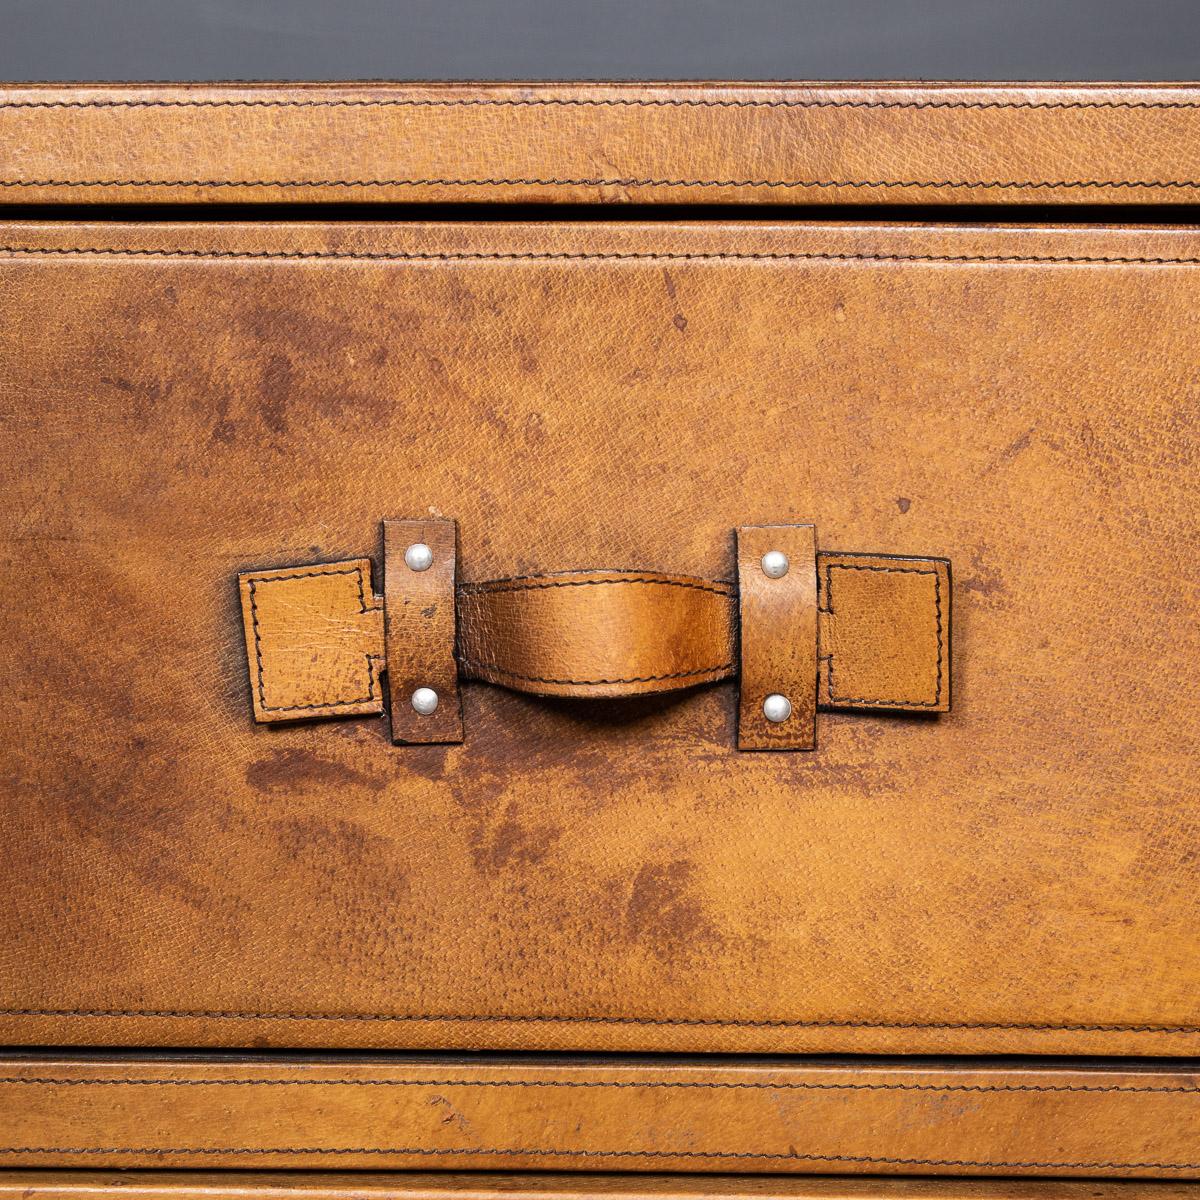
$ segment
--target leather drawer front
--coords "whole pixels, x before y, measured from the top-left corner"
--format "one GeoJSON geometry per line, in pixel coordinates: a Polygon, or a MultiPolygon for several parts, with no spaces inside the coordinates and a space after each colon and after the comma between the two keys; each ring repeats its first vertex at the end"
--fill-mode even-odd
{"type": "Polygon", "coordinates": [[[482,1062],[77,1061],[4,1061],[0,1085],[3,1166],[229,1168],[611,1170],[828,1174],[1077,1175],[1200,1179],[1200,1086],[1195,1073],[1166,1066],[1147,1069],[944,1065],[707,1064],[482,1062]]]}
{"type": "Polygon", "coordinates": [[[492,1200],[503,1196],[507,1200],[1022,1200],[1197,1200],[1200,1185],[1187,1183],[1119,1181],[915,1179],[661,1175],[605,1175],[401,1173],[311,1173],[101,1172],[77,1171],[0,1171],[0,1200],[492,1200]]]}
{"type": "Polygon", "coordinates": [[[0,413],[7,441],[0,481],[4,838],[0,927],[0,1036],[7,1044],[804,1053],[1185,1054],[1200,1052],[1200,900],[1195,863],[1200,745],[1195,370],[1200,304],[1200,233],[1183,231],[730,224],[4,224],[0,413]],[[818,751],[796,757],[735,752],[736,691],[723,685],[603,713],[466,683],[463,745],[394,747],[377,717],[270,729],[253,724],[237,572],[372,555],[381,518],[432,512],[457,518],[464,580],[608,567],[730,579],[739,524],[815,520],[823,546],[945,556],[954,564],[954,711],[935,718],[823,713],[818,751]]]}

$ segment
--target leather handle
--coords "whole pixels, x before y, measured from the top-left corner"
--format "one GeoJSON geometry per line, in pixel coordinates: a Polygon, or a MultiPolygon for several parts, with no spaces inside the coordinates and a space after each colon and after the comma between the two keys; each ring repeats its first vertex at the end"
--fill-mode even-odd
{"type": "Polygon", "coordinates": [[[591,571],[509,579],[461,586],[458,591],[458,624],[459,668],[464,676],[534,694],[580,698],[618,698],[669,691],[723,680],[736,674],[736,589],[732,584],[649,572],[591,571]]]}
{"type": "Polygon", "coordinates": [[[460,681],[473,679],[532,694],[580,699],[634,697],[739,679],[739,749],[813,749],[817,709],[942,712],[950,710],[950,567],[945,559],[818,552],[812,525],[744,527],[738,531],[738,582],[638,571],[596,570],[458,583],[456,524],[443,518],[385,522],[385,595],[374,596],[369,559],[245,572],[239,575],[254,716],[260,723],[383,714],[388,691],[394,740],[401,743],[461,742],[460,681]],[[765,556],[772,551],[787,558],[784,572],[767,572],[765,556]]]}

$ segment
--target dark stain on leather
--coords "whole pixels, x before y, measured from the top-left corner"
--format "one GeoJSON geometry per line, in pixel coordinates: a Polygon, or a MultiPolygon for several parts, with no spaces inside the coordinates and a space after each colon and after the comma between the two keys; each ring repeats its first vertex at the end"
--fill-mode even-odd
{"type": "Polygon", "coordinates": [[[522,820],[527,815],[515,802],[510,802],[500,818],[499,823],[477,831],[471,839],[471,848],[476,867],[487,873],[513,868],[518,869],[535,865],[543,860],[563,832],[561,827],[549,824],[522,820]]]}
{"type": "Polygon", "coordinates": [[[716,944],[724,940],[710,920],[695,893],[695,866],[684,858],[665,863],[646,863],[635,875],[625,909],[625,924],[630,940],[661,955],[665,952],[678,953],[681,948],[716,944]]]}
{"type": "Polygon", "coordinates": [[[295,390],[292,365],[285,355],[277,353],[269,356],[261,369],[258,410],[263,422],[272,433],[282,436],[288,433],[287,409],[295,390]]]}
{"type": "Polygon", "coordinates": [[[245,774],[247,783],[258,790],[268,792],[291,793],[298,787],[311,786],[332,787],[365,787],[372,790],[382,790],[386,785],[386,781],[372,777],[343,763],[320,757],[307,749],[295,746],[274,751],[248,765],[245,774]]]}
{"type": "Polygon", "coordinates": [[[957,572],[954,582],[956,588],[989,598],[1005,596],[1008,589],[1002,574],[988,564],[987,557],[989,552],[987,546],[981,546],[972,553],[968,569],[957,572]]]}

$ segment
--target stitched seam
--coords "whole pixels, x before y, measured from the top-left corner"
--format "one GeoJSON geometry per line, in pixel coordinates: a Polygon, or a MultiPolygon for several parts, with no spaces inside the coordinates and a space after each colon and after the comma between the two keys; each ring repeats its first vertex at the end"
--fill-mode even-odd
{"type": "Polygon", "coordinates": [[[879,189],[1051,190],[1062,189],[1200,189],[1200,182],[1189,180],[768,180],[760,179],[706,180],[636,178],[432,178],[292,180],[44,180],[0,179],[0,188],[173,187],[236,188],[249,187],[277,188],[476,187],[540,186],[549,187],[676,187],[680,188],[879,189]]]}
{"type": "Polygon", "coordinates": [[[947,255],[814,252],[707,252],[513,252],[419,252],[245,251],[140,248],[132,249],[94,247],[46,247],[0,246],[0,254],[43,256],[90,255],[116,257],[276,260],[422,261],[750,261],[852,261],[910,263],[1093,265],[1192,265],[1200,263],[1200,257],[1134,256],[947,255]]]}
{"type": "Polygon", "coordinates": [[[313,704],[282,706],[271,706],[266,703],[260,628],[257,610],[256,586],[265,583],[298,580],[327,575],[356,575],[361,612],[379,611],[378,606],[369,608],[366,603],[363,577],[361,567],[344,569],[321,569],[317,568],[285,575],[251,576],[243,578],[250,593],[253,638],[257,672],[257,687],[260,708],[267,712],[285,712],[348,707],[375,701],[375,672],[372,665],[382,656],[366,654],[370,692],[366,697],[313,704]]]}
{"type": "MultiPolygon", "coordinates": [[[[891,705],[906,705],[912,707],[935,707],[940,704],[943,679],[943,625],[940,576],[937,570],[845,564],[826,564],[826,606],[831,605],[831,570],[848,570],[881,573],[897,573],[933,576],[935,585],[935,605],[937,652],[935,697],[933,701],[925,701],[839,696],[834,694],[834,655],[825,656],[828,666],[828,690],[830,703],[849,703],[891,705]]],[[[832,607],[827,607],[824,611],[832,613],[832,607]]]]}
{"type": "Polygon", "coordinates": [[[524,582],[512,579],[464,585],[459,588],[460,594],[502,594],[555,588],[605,586],[636,584],[679,588],[702,591],[726,597],[732,597],[732,591],[729,587],[697,581],[672,580],[652,578],[638,576],[587,580],[564,580],[548,579],[540,580],[536,577],[525,577],[530,581],[524,582]]]}
{"type": "Polygon", "coordinates": [[[415,99],[263,100],[171,100],[12,101],[0,102],[0,109],[44,109],[203,108],[241,107],[254,108],[298,108],[345,107],[349,108],[562,107],[791,108],[803,109],[992,110],[1190,110],[1200,108],[1200,102],[1176,101],[951,101],[748,100],[617,98],[465,98],[461,99],[415,99]]]}
{"type": "Polygon", "coordinates": [[[1200,1168],[1200,1163],[1089,1161],[1058,1162],[1036,1161],[951,1160],[853,1155],[832,1155],[733,1151],[649,1150],[589,1150],[544,1148],[298,1147],[272,1148],[268,1147],[198,1148],[157,1147],[0,1147],[0,1154],[51,1154],[74,1155],[136,1154],[153,1155],[242,1155],[265,1154],[292,1155],[501,1156],[698,1159],[746,1159],[784,1161],[824,1161],[967,1167],[1190,1170],[1200,1168]]]}
{"type": "Polygon", "coordinates": [[[0,1009],[0,1017],[40,1016],[59,1017],[104,1018],[112,1017],[347,1022],[396,1022],[447,1023],[510,1022],[526,1024],[582,1024],[687,1027],[810,1028],[840,1029],[847,1028],[917,1030],[1025,1030],[1057,1032],[1200,1033],[1200,1026],[1151,1024],[1062,1024],[975,1022],[918,1022],[731,1020],[708,1018],[652,1018],[596,1016],[409,1014],[332,1014],[288,1012],[280,1013],[209,1010],[160,1010],[50,1009],[24,1008],[20,1009],[0,1009]]]}
{"type": "Polygon", "coordinates": [[[10,1077],[0,1079],[0,1086],[23,1085],[62,1086],[277,1086],[300,1087],[344,1086],[373,1087],[433,1087],[615,1089],[880,1091],[904,1091],[946,1093],[1055,1093],[1200,1094],[1200,1086],[1146,1087],[1115,1085],[972,1085],[775,1082],[617,1081],[495,1080],[430,1079],[426,1080],[335,1079],[321,1080],[262,1078],[240,1079],[103,1079],[10,1077]]]}
{"type": "Polygon", "coordinates": [[[517,680],[554,685],[572,685],[589,686],[630,684],[677,679],[696,678],[732,670],[734,665],[730,662],[707,668],[648,676],[605,679],[577,679],[544,677],[521,674],[490,664],[460,659],[461,666],[471,670],[490,673],[517,680]]]}

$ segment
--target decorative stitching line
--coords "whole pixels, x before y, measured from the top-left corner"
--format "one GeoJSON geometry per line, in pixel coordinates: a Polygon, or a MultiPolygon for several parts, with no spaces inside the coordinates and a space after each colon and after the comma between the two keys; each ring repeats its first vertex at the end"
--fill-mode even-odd
{"type": "Polygon", "coordinates": [[[653,1018],[594,1016],[406,1014],[332,1014],[288,1012],[276,1013],[210,1010],[160,1010],[50,1009],[24,1008],[20,1009],[0,1009],[0,1017],[36,1016],[96,1018],[112,1017],[294,1021],[405,1023],[409,1022],[438,1023],[508,1022],[526,1024],[579,1024],[693,1027],[784,1028],[840,1029],[844,1028],[926,1030],[995,1030],[1065,1032],[1200,1033],[1200,1026],[1151,1024],[1058,1024],[979,1022],[916,1022],[737,1020],[706,1018],[653,1018]]]}
{"type": "Polygon", "coordinates": [[[1107,1161],[1101,1162],[1076,1161],[1072,1162],[965,1160],[949,1160],[852,1155],[833,1155],[734,1151],[650,1150],[579,1150],[544,1148],[310,1147],[269,1148],[265,1147],[203,1148],[151,1147],[0,1147],[0,1154],[108,1155],[113,1154],[155,1155],[329,1155],[426,1156],[498,1156],[691,1159],[747,1159],[781,1161],[847,1162],[934,1166],[1075,1169],[1137,1169],[1190,1170],[1200,1168],[1200,1163],[1132,1162],[1107,1161]]]}
{"type": "Polygon", "coordinates": [[[237,180],[0,180],[0,187],[13,188],[89,187],[172,188],[367,188],[390,187],[499,187],[522,186],[557,187],[604,187],[833,189],[837,188],[870,189],[1049,190],[1088,189],[1197,189],[1200,182],[1191,180],[1036,180],[1014,181],[980,180],[760,180],[703,180],[636,178],[584,178],[568,179],[546,178],[486,178],[472,179],[431,177],[415,179],[237,180]]]}
{"type": "Polygon", "coordinates": [[[665,579],[636,575],[599,579],[577,580],[565,580],[548,577],[530,576],[460,585],[459,594],[499,594],[556,588],[637,584],[681,588],[706,592],[730,598],[733,594],[732,587],[716,582],[665,579]]]}
{"type": "Polygon", "coordinates": [[[834,655],[825,656],[828,666],[828,686],[829,704],[847,703],[890,705],[906,705],[912,707],[935,707],[940,704],[943,676],[943,627],[940,578],[939,571],[915,568],[887,567],[837,563],[826,563],[825,603],[827,607],[823,610],[832,614],[831,570],[846,570],[883,573],[901,573],[933,576],[935,585],[935,603],[937,650],[937,668],[935,697],[933,701],[893,700],[873,698],[838,696],[834,694],[834,655]]]}
{"type": "Polygon", "coordinates": [[[563,679],[525,675],[490,664],[476,662],[460,658],[460,665],[469,670],[486,672],[521,681],[554,685],[572,685],[589,686],[629,684],[679,679],[706,677],[722,672],[733,671],[734,663],[726,663],[713,667],[687,671],[648,676],[611,679],[595,679],[591,680],[563,679]]]}
{"type": "Polygon", "coordinates": [[[519,252],[420,252],[248,251],[136,248],[0,246],[0,255],[71,256],[89,255],[120,257],[269,260],[425,261],[700,261],[808,261],[821,262],[864,261],[868,262],[1042,265],[1192,265],[1200,263],[1200,257],[1136,256],[1087,256],[882,254],[821,252],[519,252]]]}
{"type": "Polygon", "coordinates": [[[615,98],[468,98],[460,99],[430,99],[248,100],[170,100],[14,101],[0,102],[0,109],[220,108],[225,107],[269,108],[345,108],[566,107],[622,107],[834,109],[963,110],[1190,110],[1200,108],[1200,102],[1178,101],[946,101],[750,100],[615,98]]]}
{"type": "Polygon", "coordinates": [[[244,576],[241,581],[247,585],[250,597],[254,647],[257,669],[257,687],[260,709],[269,712],[284,712],[347,707],[372,702],[378,698],[375,693],[376,677],[373,665],[381,656],[366,654],[370,692],[366,697],[313,704],[278,706],[267,705],[265,697],[264,674],[260,628],[257,610],[256,586],[264,583],[297,580],[327,575],[356,575],[361,612],[380,611],[378,606],[370,607],[366,606],[364,583],[361,566],[344,569],[330,569],[314,568],[285,575],[244,576]]]}
{"type": "Polygon", "coordinates": [[[1136,1087],[1117,1085],[970,1085],[777,1082],[611,1081],[414,1079],[392,1080],[370,1079],[328,1079],[324,1080],[261,1078],[243,1079],[104,1079],[7,1077],[0,1079],[0,1086],[22,1085],[61,1086],[286,1086],[290,1087],[335,1086],[382,1087],[431,1087],[619,1089],[879,1091],[903,1091],[949,1093],[1046,1093],[1199,1094],[1200,1086],[1158,1087],[1136,1087]]]}

